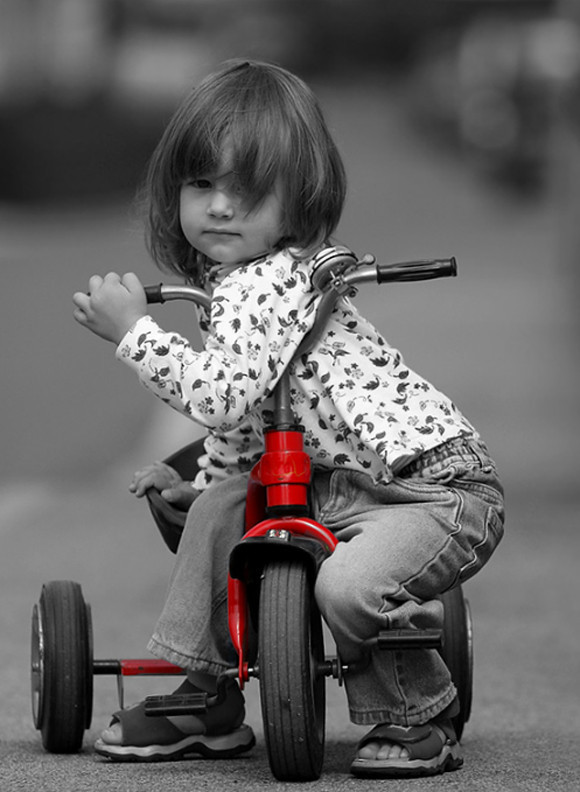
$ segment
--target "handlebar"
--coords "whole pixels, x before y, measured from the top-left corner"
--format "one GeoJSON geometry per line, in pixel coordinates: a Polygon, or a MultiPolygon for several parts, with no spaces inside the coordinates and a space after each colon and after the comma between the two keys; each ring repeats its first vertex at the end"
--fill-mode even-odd
{"type": "MultiPolygon", "coordinates": [[[[322,334],[340,296],[357,294],[356,284],[367,282],[381,283],[400,281],[413,281],[456,276],[457,268],[455,257],[448,258],[402,262],[393,264],[376,264],[373,255],[366,255],[360,260],[346,247],[328,247],[319,252],[314,260],[314,268],[311,278],[313,287],[322,294],[313,326],[300,343],[294,355],[298,357],[309,352],[322,334]]],[[[211,296],[201,289],[186,285],[157,285],[144,287],[148,303],[162,303],[172,300],[185,299],[193,302],[209,311],[211,307],[211,296]]],[[[277,424],[292,423],[293,419],[287,370],[275,390],[275,412],[277,424]]]]}
{"type": "Polygon", "coordinates": [[[147,303],[152,304],[175,300],[183,299],[191,301],[209,310],[211,305],[211,297],[203,290],[196,287],[185,285],[171,285],[159,284],[146,286],[144,288],[147,299],[147,303]]]}
{"type": "Polygon", "coordinates": [[[433,260],[423,260],[413,261],[390,265],[380,264],[376,264],[377,282],[380,283],[395,281],[409,281],[424,280],[445,277],[455,277],[457,274],[457,266],[455,257],[433,260]]]}
{"type": "MultiPolygon", "coordinates": [[[[315,257],[315,269],[312,276],[313,286],[326,294],[334,292],[335,298],[341,290],[354,291],[355,284],[367,282],[383,283],[390,282],[405,282],[457,276],[457,265],[455,257],[409,261],[390,264],[376,264],[373,256],[367,255],[359,260],[347,248],[335,247],[325,249],[315,257]]],[[[146,300],[150,304],[182,299],[191,301],[210,310],[211,298],[203,289],[187,285],[159,284],[145,286],[146,300]]]]}
{"type": "Polygon", "coordinates": [[[148,305],[149,304],[165,303],[165,298],[163,294],[163,284],[159,284],[157,285],[148,285],[144,287],[148,305]]]}

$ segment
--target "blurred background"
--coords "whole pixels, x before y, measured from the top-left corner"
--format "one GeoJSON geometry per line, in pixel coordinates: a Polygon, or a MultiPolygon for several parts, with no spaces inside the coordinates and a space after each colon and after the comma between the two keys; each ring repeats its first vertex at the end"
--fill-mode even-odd
{"type": "MultiPolygon", "coordinates": [[[[360,290],[359,305],[412,366],[450,395],[487,440],[505,482],[508,500],[508,532],[496,559],[468,586],[476,625],[476,715],[467,737],[473,769],[495,789],[503,773],[532,790],[538,778],[548,778],[550,791],[576,784],[580,707],[577,696],[578,620],[578,489],[575,466],[579,400],[578,321],[580,234],[580,4],[574,0],[111,0],[0,0],[0,535],[2,754],[3,790],[24,789],[19,773],[41,767],[41,750],[30,719],[27,661],[31,609],[44,580],[78,579],[94,609],[96,657],[141,655],[163,598],[171,563],[145,507],[126,492],[134,468],[174,451],[199,434],[194,425],[163,407],[114,356],[114,349],[73,322],[71,296],[95,273],[135,271],[148,284],[162,279],[148,258],[134,198],[146,163],[167,120],[190,86],[228,57],[247,56],[276,61],[303,76],[318,94],[348,169],[349,196],[337,241],[386,261],[455,255],[460,269],[457,279],[360,290]],[[566,766],[571,780],[558,786],[566,766]]],[[[173,304],[152,309],[160,323],[197,341],[190,308],[173,304]]],[[[70,789],[82,790],[86,765],[46,760],[42,767],[59,773],[53,789],[67,789],[62,773],[73,773],[70,789]]],[[[336,746],[337,729],[349,729],[344,709],[332,722],[336,765],[351,751],[336,746]]],[[[113,691],[96,703],[95,730],[115,707],[113,691]]],[[[133,770],[114,787],[128,789],[133,770]]]]}
{"type": "MultiPolygon", "coordinates": [[[[489,436],[497,435],[508,465],[530,457],[540,435],[543,463],[563,464],[560,444],[570,440],[570,426],[546,429],[543,423],[569,405],[573,418],[576,395],[562,373],[551,369],[573,346],[579,229],[580,116],[578,3],[547,0],[355,0],[0,0],[0,210],[2,395],[0,479],[5,485],[24,479],[50,479],[91,474],[136,447],[144,454],[172,449],[196,430],[176,417],[167,416],[113,359],[113,350],[73,324],[70,297],[95,272],[136,270],[145,281],[159,279],[144,251],[140,222],[132,202],[145,164],[169,116],[189,87],[224,59],[244,55],[275,61],[298,72],[317,89],[345,158],[350,180],[350,196],[338,238],[361,254],[370,250],[382,260],[456,254],[459,260],[459,282],[399,291],[394,301],[385,293],[360,296],[393,344],[402,346],[410,364],[425,370],[489,436]],[[439,302],[441,329],[429,331],[431,300],[439,302]]],[[[172,307],[161,320],[195,335],[184,312],[172,307]]]]}

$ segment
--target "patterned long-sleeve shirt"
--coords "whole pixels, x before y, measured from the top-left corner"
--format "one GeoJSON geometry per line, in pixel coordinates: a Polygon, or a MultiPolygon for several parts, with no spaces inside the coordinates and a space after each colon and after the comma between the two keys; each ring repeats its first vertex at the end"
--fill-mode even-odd
{"type": "Polygon", "coordinates": [[[207,428],[206,451],[195,485],[203,489],[233,473],[249,470],[261,452],[263,428],[272,422],[272,393],[284,369],[289,366],[292,402],[297,422],[303,426],[305,445],[314,465],[328,468],[343,467],[366,472],[376,481],[389,482],[397,471],[425,451],[458,436],[479,436],[447,397],[406,366],[400,353],[389,345],[348,299],[341,297],[321,337],[310,353],[295,359],[296,349],[313,324],[320,295],[311,286],[312,259],[299,259],[284,251],[225,272],[214,283],[204,349],[196,352],[182,335],[163,331],[149,315],[139,320],[117,347],[117,357],[136,371],[141,382],[169,405],[207,428]]]}

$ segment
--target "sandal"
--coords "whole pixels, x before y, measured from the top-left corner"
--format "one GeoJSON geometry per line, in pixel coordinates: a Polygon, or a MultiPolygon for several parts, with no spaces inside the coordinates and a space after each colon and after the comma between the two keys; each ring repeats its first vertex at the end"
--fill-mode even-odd
{"type": "Polygon", "coordinates": [[[463,764],[460,747],[450,718],[439,718],[422,725],[406,727],[392,724],[378,724],[358,743],[357,750],[373,741],[387,741],[405,748],[409,756],[395,759],[368,759],[357,756],[351,764],[351,771],[355,776],[369,777],[392,778],[430,776],[457,769],[463,764]]]}
{"type": "MultiPolygon", "coordinates": [[[[210,710],[204,715],[196,716],[192,724],[196,732],[192,733],[178,727],[171,718],[160,716],[151,717],[145,714],[145,701],[114,713],[109,725],[120,723],[122,731],[122,744],[108,743],[100,736],[94,746],[96,753],[113,761],[142,762],[154,762],[184,759],[193,754],[212,759],[229,758],[250,750],[255,744],[255,737],[251,728],[243,723],[245,711],[242,693],[234,681],[226,701],[210,710]]],[[[187,679],[175,693],[185,694],[198,691],[187,679]]]]}

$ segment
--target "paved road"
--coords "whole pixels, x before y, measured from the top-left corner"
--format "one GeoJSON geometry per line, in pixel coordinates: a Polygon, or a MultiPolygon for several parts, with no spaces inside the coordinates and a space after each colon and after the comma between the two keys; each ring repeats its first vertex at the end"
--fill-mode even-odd
{"type": "MultiPolygon", "coordinates": [[[[391,789],[566,792],[577,787],[580,731],[578,596],[577,560],[580,556],[579,499],[572,466],[579,378],[574,356],[577,333],[569,299],[573,284],[563,281],[557,254],[557,200],[523,207],[481,187],[471,173],[410,135],[384,92],[362,92],[358,88],[326,91],[326,100],[351,172],[351,200],[340,235],[354,247],[390,259],[454,253],[461,263],[458,281],[406,286],[361,296],[368,313],[406,353],[407,360],[452,394],[460,406],[483,431],[499,461],[508,489],[508,532],[501,549],[485,571],[466,587],[476,625],[476,677],[473,716],[465,731],[466,767],[441,779],[388,783],[391,789]]],[[[141,246],[117,206],[92,216],[82,213],[31,215],[2,210],[2,261],[9,267],[11,290],[0,315],[6,389],[12,401],[3,428],[11,454],[4,458],[0,491],[0,636],[2,720],[0,724],[0,790],[138,791],[165,785],[173,790],[282,788],[269,775],[262,740],[250,757],[226,764],[208,762],[153,766],[110,766],[95,759],[89,746],[115,706],[114,680],[97,678],[93,724],[83,753],[72,758],[45,755],[31,723],[28,678],[30,613],[43,581],[61,578],[79,580],[93,609],[96,656],[141,656],[163,596],[171,561],[142,505],[131,499],[125,488],[134,464],[175,445],[186,425],[164,417],[145,396],[135,404],[135,386],[113,362],[110,351],[76,329],[70,320],[69,293],[94,270],[112,269],[111,260],[140,266],[141,246]]],[[[326,770],[316,789],[377,787],[348,777],[348,763],[361,730],[347,723],[343,692],[330,681],[326,770]]],[[[258,693],[253,682],[248,689],[249,720],[259,733],[258,693]]],[[[144,693],[143,681],[129,682],[126,698],[137,701],[144,693]]]]}
{"type": "MultiPolygon", "coordinates": [[[[160,605],[171,562],[145,513],[122,492],[117,475],[108,475],[81,489],[49,493],[44,501],[29,506],[4,535],[0,571],[2,582],[2,741],[0,749],[0,788],[5,792],[23,790],[55,792],[97,789],[135,792],[163,784],[175,790],[283,788],[270,779],[262,739],[250,757],[227,764],[207,762],[157,766],[110,766],[95,759],[90,749],[95,736],[116,706],[114,679],[107,677],[96,678],[94,726],[87,734],[84,753],[70,758],[45,755],[31,724],[28,690],[28,640],[30,609],[38,597],[41,581],[65,577],[80,581],[93,610],[96,657],[143,656],[143,646],[160,605]]],[[[577,529],[577,502],[533,500],[512,502],[508,537],[493,564],[465,588],[473,609],[476,629],[476,670],[473,715],[465,730],[466,765],[462,770],[438,780],[416,782],[417,789],[508,790],[566,792],[577,782],[580,724],[577,679],[580,644],[577,626],[577,560],[580,556],[580,534],[577,529]]],[[[343,693],[334,682],[329,682],[328,734],[325,773],[317,789],[367,787],[348,776],[349,756],[362,730],[348,724],[343,693]]],[[[152,680],[127,682],[127,700],[136,701],[147,691],[168,690],[166,682],[161,688],[152,680]]],[[[256,682],[248,686],[249,720],[260,733],[256,682]]],[[[389,784],[393,790],[409,789],[401,781],[389,784]]]]}

